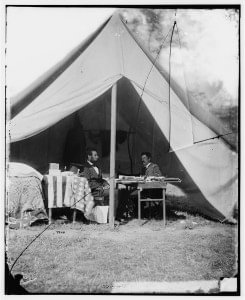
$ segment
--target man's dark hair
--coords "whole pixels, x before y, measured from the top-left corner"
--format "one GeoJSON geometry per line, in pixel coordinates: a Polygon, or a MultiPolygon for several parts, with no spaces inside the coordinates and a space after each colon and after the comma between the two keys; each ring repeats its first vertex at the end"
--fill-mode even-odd
{"type": "Polygon", "coordinates": [[[141,156],[146,155],[147,157],[151,159],[152,157],[150,152],[143,152],[142,151],[141,156]]]}
{"type": "Polygon", "coordinates": [[[91,156],[93,151],[97,151],[96,152],[98,151],[94,148],[87,148],[86,151],[86,158],[87,160],[88,156],[91,156]]]}

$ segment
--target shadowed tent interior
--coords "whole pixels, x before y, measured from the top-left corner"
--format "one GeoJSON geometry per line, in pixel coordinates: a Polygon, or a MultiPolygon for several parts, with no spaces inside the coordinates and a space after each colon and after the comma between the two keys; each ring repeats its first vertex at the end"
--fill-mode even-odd
{"type": "MultiPolygon", "coordinates": [[[[168,152],[169,144],[151,115],[146,106],[142,102],[138,118],[137,128],[135,128],[135,119],[139,105],[140,98],[131,84],[125,77],[118,81],[117,116],[116,173],[121,174],[130,174],[131,170],[130,155],[133,159],[133,173],[140,173],[141,166],[140,153],[143,151],[150,151],[153,156],[153,160],[160,163],[162,173],[166,176],[171,177],[178,175],[182,180],[180,187],[190,195],[190,200],[193,204],[198,206],[198,203],[205,204],[205,208],[202,212],[215,217],[220,214],[205,198],[186,171],[174,152],[168,152]],[[130,127],[133,133],[128,136],[130,127]],[[126,105],[127,110],[123,109],[126,105]]],[[[101,156],[102,169],[108,174],[110,167],[110,120],[111,102],[110,97],[111,91],[109,90],[79,111],[69,116],[43,132],[30,138],[11,144],[11,160],[24,162],[34,167],[42,173],[48,172],[48,162],[58,162],[64,166],[64,153],[68,131],[72,129],[77,113],[80,122],[83,126],[83,133],[85,136],[86,146],[96,148],[101,156]]]]}
{"type": "Polygon", "coordinates": [[[84,42],[46,75],[37,81],[12,102],[13,117],[10,124],[10,160],[27,163],[42,173],[47,171],[49,162],[65,163],[65,151],[68,134],[75,139],[76,134],[84,139],[83,145],[97,147],[105,173],[109,173],[110,149],[111,86],[117,82],[117,114],[116,173],[139,173],[140,165],[140,152],[149,150],[153,155],[153,160],[158,163],[165,176],[182,178],[180,186],[202,213],[221,221],[232,216],[234,206],[237,201],[237,155],[227,140],[215,137],[227,134],[227,130],[209,114],[204,114],[197,104],[190,105],[178,85],[171,81],[170,88],[167,73],[157,65],[153,65],[153,59],[138,43],[119,16],[115,14],[94,34],[84,48],[84,42]],[[75,123],[80,129],[75,129],[75,123]],[[77,133],[72,135],[72,130],[77,133]]]}

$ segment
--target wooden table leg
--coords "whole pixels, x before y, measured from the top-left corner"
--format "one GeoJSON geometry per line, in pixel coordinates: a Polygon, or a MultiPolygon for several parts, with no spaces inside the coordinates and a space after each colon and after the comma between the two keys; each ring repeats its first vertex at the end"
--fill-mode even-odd
{"type": "Polygon", "coordinates": [[[149,204],[148,203],[149,207],[149,217],[151,220],[151,214],[152,202],[151,201],[148,202],[149,204]]]}
{"type": "Polygon", "coordinates": [[[140,190],[138,190],[138,220],[142,219],[141,218],[141,203],[140,199],[141,195],[140,194],[140,190]]]}
{"type": "Polygon", "coordinates": [[[77,222],[76,221],[76,209],[74,209],[73,212],[73,223],[77,222]]]}
{"type": "Polygon", "coordinates": [[[49,217],[48,215],[49,219],[49,224],[51,224],[52,220],[52,208],[47,209],[49,210],[49,217]]]}
{"type": "Polygon", "coordinates": [[[166,224],[166,213],[165,198],[165,189],[161,190],[163,191],[163,216],[164,228],[166,224]]]}

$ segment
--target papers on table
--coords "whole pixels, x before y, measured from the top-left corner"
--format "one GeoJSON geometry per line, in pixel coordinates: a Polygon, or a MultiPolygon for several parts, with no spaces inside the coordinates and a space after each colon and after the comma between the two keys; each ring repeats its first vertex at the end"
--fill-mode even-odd
{"type": "Polygon", "coordinates": [[[168,183],[173,182],[180,182],[182,181],[178,178],[169,177],[169,178],[163,176],[159,177],[152,176],[150,177],[146,177],[128,176],[119,176],[118,180],[117,178],[116,181],[118,183],[136,183],[141,182],[139,183],[146,182],[159,182],[159,181],[168,183]]]}

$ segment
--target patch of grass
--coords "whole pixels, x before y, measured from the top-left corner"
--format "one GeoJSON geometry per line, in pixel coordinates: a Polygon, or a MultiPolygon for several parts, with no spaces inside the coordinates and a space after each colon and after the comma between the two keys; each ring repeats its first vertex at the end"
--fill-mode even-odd
{"type": "MultiPolygon", "coordinates": [[[[146,221],[142,227],[138,220],[133,220],[115,230],[111,229],[108,224],[100,225],[94,224],[86,225],[82,223],[58,225],[54,224],[36,241],[30,247],[21,257],[14,268],[13,273],[22,273],[27,277],[37,279],[24,287],[31,293],[109,293],[114,282],[121,281],[163,281],[217,279],[221,277],[229,277],[234,275],[236,271],[236,237],[237,227],[213,222],[206,221],[200,217],[192,217],[185,213],[186,218],[195,219],[197,224],[192,230],[184,228],[180,219],[168,223],[164,230],[162,221],[152,220],[146,221]]],[[[10,230],[8,241],[8,258],[11,266],[13,261],[29,242],[42,230],[45,226],[37,226],[26,229],[16,230],[10,230]]]]}

